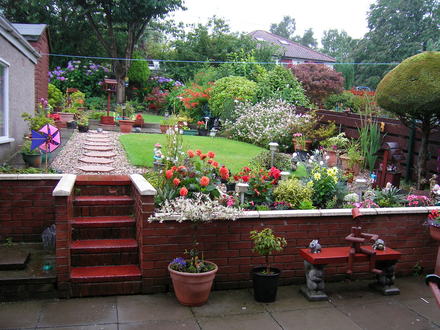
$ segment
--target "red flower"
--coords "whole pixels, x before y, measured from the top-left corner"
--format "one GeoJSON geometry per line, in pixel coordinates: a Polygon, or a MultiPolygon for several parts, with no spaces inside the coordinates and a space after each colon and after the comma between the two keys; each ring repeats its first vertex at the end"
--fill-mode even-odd
{"type": "Polygon", "coordinates": [[[175,167],[174,165],[171,169],[172,171],[176,171],[177,169],[176,165],[175,167]]]}
{"type": "Polygon", "coordinates": [[[215,161],[213,161],[212,164],[213,167],[217,168],[219,165],[219,163],[215,161]]]}
{"type": "Polygon", "coordinates": [[[186,187],[182,187],[179,192],[180,196],[187,196],[188,194],[188,189],[186,187]]]}
{"type": "Polygon", "coordinates": [[[177,178],[176,177],[173,181],[173,183],[176,187],[177,186],[179,185],[181,181],[177,178]]]}
{"type": "Polygon", "coordinates": [[[233,176],[233,177],[235,181],[239,181],[240,180],[240,176],[236,175],[233,176]]]}
{"type": "Polygon", "coordinates": [[[252,170],[248,167],[243,167],[243,169],[245,172],[249,172],[252,170]]]}
{"type": "Polygon", "coordinates": [[[199,157],[202,153],[203,152],[199,149],[198,150],[197,148],[196,153],[199,157]]]}
{"type": "Polygon", "coordinates": [[[169,169],[171,170],[167,170],[165,176],[166,174],[166,178],[169,179],[173,176],[174,173],[173,170],[169,169]]]}
{"type": "Polygon", "coordinates": [[[195,154],[193,150],[189,150],[188,149],[187,154],[189,158],[193,158],[195,155],[195,154]]]}
{"type": "Polygon", "coordinates": [[[219,171],[221,178],[227,180],[229,177],[229,170],[224,166],[222,166],[219,170],[219,171]]]}
{"type": "Polygon", "coordinates": [[[143,118],[141,114],[137,114],[136,116],[136,120],[140,120],[143,119],[143,118]]]}
{"type": "Polygon", "coordinates": [[[205,154],[201,154],[199,155],[201,160],[203,160],[208,156],[205,154]]]}
{"type": "Polygon", "coordinates": [[[181,172],[182,171],[186,170],[186,167],[182,165],[178,167],[177,170],[181,172]]]}
{"type": "Polygon", "coordinates": [[[249,176],[245,175],[241,177],[243,181],[244,182],[248,182],[250,178],[249,176]]]}
{"type": "Polygon", "coordinates": [[[205,187],[210,183],[210,179],[208,177],[204,176],[202,177],[201,177],[200,181],[200,185],[204,187],[205,187]]]}
{"type": "Polygon", "coordinates": [[[210,150],[207,154],[209,158],[215,158],[215,153],[211,151],[210,150]]]}
{"type": "Polygon", "coordinates": [[[272,167],[269,172],[269,173],[273,178],[277,180],[278,179],[281,177],[281,171],[275,167],[272,167]]]}

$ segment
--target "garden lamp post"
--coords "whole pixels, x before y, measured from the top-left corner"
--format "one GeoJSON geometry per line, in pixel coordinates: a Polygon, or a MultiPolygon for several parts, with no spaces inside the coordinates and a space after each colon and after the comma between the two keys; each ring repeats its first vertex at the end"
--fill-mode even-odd
{"type": "Polygon", "coordinates": [[[205,122],[205,128],[207,131],[208,127],[208,123],[210,118],[211,117],[207,116],[205,118],[204,116],[205,122]]]}
{"type": "Polygon", "coordinates": [[[279,151],[278,150],[278,148],[279,144],[275,142],[271,142],[270,141],[269,146],[271,153],[271,167],[273,167],[274,160],[274,156],[275,152],[279,151]]]}
{"type": "Polygon", "coordinates": [[[236,186],[237,189],[240,194],[240,200],[241,204],[244,204],[244,195],[247,190],[248,190],[249,184],[245,183],[238,183],[236,186]]]}

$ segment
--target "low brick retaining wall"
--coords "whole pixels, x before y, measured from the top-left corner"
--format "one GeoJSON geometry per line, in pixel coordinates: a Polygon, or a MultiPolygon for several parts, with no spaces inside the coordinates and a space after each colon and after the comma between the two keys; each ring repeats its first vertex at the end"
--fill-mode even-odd
{"type": "Polygon", "coordinates": [[[15,242],[34,242],[41,241],[41,235],[43,230],[55,222],[55,201],[52,192],[55,187],[62,176],[57,174],[47,174],[11,175],[7,174],[5,175],[0,175],[0,241],[10,238],[15,242]]]}

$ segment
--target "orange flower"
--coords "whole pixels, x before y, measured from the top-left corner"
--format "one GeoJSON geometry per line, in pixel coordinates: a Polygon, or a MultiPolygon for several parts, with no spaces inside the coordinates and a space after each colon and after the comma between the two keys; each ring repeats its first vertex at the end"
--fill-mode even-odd
{"type": "Polygon", "coordinates": [[[203,152],[199,149],[198,150],[197,148],[196,153],[199,157],[202,153],[203,152]]]}
{"type": "Polygon", "coordinates": [[[173,181],[173,183],[176,187],[177,186],[179,185],[181,181],[177,178],[176,177],[173,181]]]}
{"type": "Polygon", "coordinates": [[[188,189],[186,187],[182,187],[179,192],[180,196],[187,196],[188,194],[188,189]]]}
{"type": "Polygon", "coordinates": [[[215,158],[215,153],[211,151],[210,150],[207,154],[209,158],[215,158]]]}
{"type": "Polygon", "coordinates": [[[210,183],[210,179],[208,177],[204,176],[202,177],[201,177],[200,181],[200,185],[204,187],[205,187],[210,183]]]}
{"type": "Polygon", "coordinates": [[[195,155],[195,154],[193,150],[189,150],[188,149],[187,154],[189,158],[193,158],[195,155]]]}
{"type": "Polygon", "coordinates": [[[228,179],[229,177],[229,170],[224,166],[222,166],[219,170],[220,176],[224,179],[228,179]]]}
{"type": "Polygon", "coordinates": [[[213,160],[212,159],[208,159],[207,162],[208,164],[212,164],[213,162],[213,160]]]}
{"type": "Polygon", "coordinates": [[[208,156],[205,154],[200,154],[200,159],[203,160],[208,156]]]}
{"type": "Polygon", "coordinates": [[[213,161],[212,164],[213,167],[217,168],[219,165],[219,163],[215,161],[213,161]]]}
{"type": "Polygon", "coordinates": [[[186,167],[182,165],[178,167],[177,170],[180,171],[186,170],[186,167]]]}
{"type": "Polygon", "coordinates": [[[172,177],[174,172],[172,171],[174,170],[169,169],[171,170],[167,170],[166,173],[166,178],[169,179],[172,177]]]}

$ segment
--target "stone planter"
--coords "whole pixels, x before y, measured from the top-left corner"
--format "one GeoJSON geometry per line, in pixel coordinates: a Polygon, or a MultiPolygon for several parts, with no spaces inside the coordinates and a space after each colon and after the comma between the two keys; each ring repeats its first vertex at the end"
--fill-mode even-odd
{"type": "Polygon", "coordinates": [[[74,114],[72,113],[59,112],[58,114],[60,115],[60,121],[65,122],[69,122],[74,120],[74,114]]]}
{"type": "Polygon", "coordinates": [[[188,273],[175,271],[168,266],[168,269],[172,280],[173,286],[177,300],[184,306],[200,306],[206,303],[209,297],[209,296],[214,278],[218,269],[217,265],[211,262],[205,261],[207,263],[214,264],[215,269],[211,271],[203,273],[188,273]]]}
{"type": "Polygon", "coordinates": [[[141,119],[135,119],[134,126],[135,127],[140,127],[142,128],[144,124],[144,120],[143,118],[141,119]]]}

